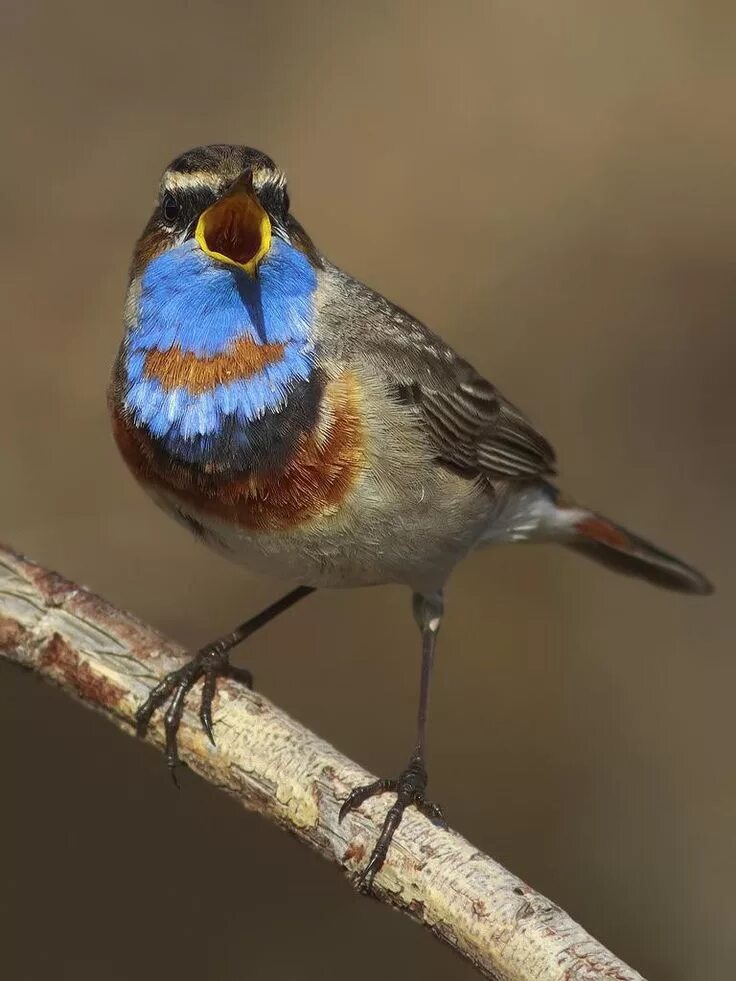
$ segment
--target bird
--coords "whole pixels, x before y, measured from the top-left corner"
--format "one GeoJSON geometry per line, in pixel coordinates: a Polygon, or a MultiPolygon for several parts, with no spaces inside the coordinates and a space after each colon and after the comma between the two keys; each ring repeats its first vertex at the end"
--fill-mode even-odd
{"type": "Polygon", "coordinates": [[[150,497],[208,547],[258,573],[286,581],[292,590],[266,609],[204,647],[158,683],[136,713],[138,733],[145,733],[156,710],[163,710],[167,764],[176,781],[177,735],[188,694],[200,679],[199,718],[214,744],[212,706],[220,676],[252,685],[250,672],[229,663],[231,649],[316,589],[398,584],[409,588],[420,637],[421,663],[416,735],[406,768],[397,776],[354,788],[341,805],[340,820],[371,797],[386,794],[393,798],[373,850],[357,878],[360,889],[371,891],[406,809],[412,805],[440,827],[446,827],[441,809],[427,798],[426,738],[430,682],[444,606],[443,589],[456,563],[475,550],[499,543],[557,543],[613,569],[683,593],[708,594],[714,587],[701,573],[557,489],[553,446],[511,401],[418,319],[328,260],[292,213],[285,174],[267,154],[243,145],[217,144],[197,147],[180,154],[163,172],[153,212],[135,246],[124,307],[124,332],[107,394],[114,438],[127,466],[150,497]]]}

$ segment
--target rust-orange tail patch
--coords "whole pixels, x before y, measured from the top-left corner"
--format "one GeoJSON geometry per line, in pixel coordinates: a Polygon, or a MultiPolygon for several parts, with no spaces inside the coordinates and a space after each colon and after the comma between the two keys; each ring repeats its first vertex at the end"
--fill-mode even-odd
{"type": "Polygon", "coordinates": [[[590,510],[574,526],[574,536],[565,540],[568,547],[616,571],[641,578],[661,587],[689,593],[706,594],[713,591],[710,582],[696,570],[651,543],[590,510]]]}
{"type": "Polygon", "coordinates": [[[620,528],[598,515],[592,514],[583,519],[575,525],[575,529],[578,534],[590,539],[615,548],[625,549],[631,544],[629,539],[620,528]]]}

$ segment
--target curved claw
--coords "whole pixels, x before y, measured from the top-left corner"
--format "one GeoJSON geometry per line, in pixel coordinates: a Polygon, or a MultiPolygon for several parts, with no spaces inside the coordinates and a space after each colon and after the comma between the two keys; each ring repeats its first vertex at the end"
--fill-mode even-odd
{"type": "Polygon", "coordinates": [[[213,726],[210,707],[202,705],[199,715],[201,725],[210,742],[213,747],[216,747],[216,742],[214,737],[213,726]]]}
{"type": "Polygon", "coordinates": [[[215,746],[215,741],[213,732],[212,711],[212,703],[216,689],[216,683],[217,675],[215,671],[211,670],[205,672],[204,682],[202,691],[199,716],[201,725],[213,746],[215,746]]]}
{"type": "Polygon", "coordinates": [[[370,797],[387,792],[394,792],[397,796],[395,801],[386,814],[380,833],[367,864],[356,877],[356,884],[361,892],[370,893],[374,879],[383,866],[395,833],[399,826],[406,808],[413,805],[426,817],[441,828],[446,829],[447,825],[439,806],[425,799],[424,794],[427,781],[426,769],[421,754],[417,753],[411,759],[406,769],[397,780],[384,779],[353,789],[340,808],[339,821],[341,822],[347,813],[357,808],[370,797]]]}
{"type": "Polygon", "coordinates": [[[215,745],[212,714],[212,705],[216,691],[218,676],[228,676],[251,688],[253,681],[251,673],[243,668],[232,668],[225,653],[213,648],[204,648],[181,668],[169,673],[154,687],[136,713],[136,728],[138,736],[144,736],[154,713],[172,696],[164,715],[165,749],[167,763],[175,785],[179,786],[176,770],[180,763],[177,740],[178,732],[183,714],[187,695],[200,677],[204,677],[199,714],[201,725],[211,743],[215,745]]]}
{"type": "Polygon", "coordinates": [[[385,792],[397,790],[397,780],[380,779],[373,783],[356,788],[352,790],[342,805],[338,817],[338,822],[341,823],[347,814],[361,806],[364,801],[371,797],[385,792]]]}
{"type": "Polygon", "coordinates": [[[178,763],[174,764],[170,763],[167,763],[171,779],[176,789],[180,791],[181,787],[177,774],[178,763]]]}

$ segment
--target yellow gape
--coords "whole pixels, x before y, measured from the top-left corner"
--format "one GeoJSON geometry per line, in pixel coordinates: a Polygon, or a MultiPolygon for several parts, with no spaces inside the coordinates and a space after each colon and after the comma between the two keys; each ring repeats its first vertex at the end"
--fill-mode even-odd
{"type": "Polygon", "coordinates": [[[258,264],[269,251],[271,243],[271,224],[267,214],[250,190],[240,189],[222,198],[201,214],[195,233],[195,239],[204,252],[215,259],[244,269],[251,276],[255,274],[258,264]]]}

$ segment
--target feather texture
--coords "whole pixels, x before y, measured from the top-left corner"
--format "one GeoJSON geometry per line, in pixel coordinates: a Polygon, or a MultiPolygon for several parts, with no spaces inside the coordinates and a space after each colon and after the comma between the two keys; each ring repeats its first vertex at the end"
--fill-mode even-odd
{"type": "Polygon", "coordinates": [[[405,311],[335,267],[329,267],[332,281],[329,300],[320,312],[320,332],[328,349],[336,348],[346,357],[371,361],[382,375],[391,379],[398,399],[415,406],[418,423],[433,446],[439,460],[474,477],[526,480],[554,474],[556,461],[552,447],[517,408],[435,334],[405,311]]]}
{"type": "Polygon", "coordinates": [[[284,176],[267,156],[251,148],[221,145],[195,148],[176,159],[163,175],[157,204],[134,252],[126,306],[126,334],[117,362],[109,397],[117,440],[130,468],[159,502],[208,542],[254,568],[314,586],[403,582],[420,592],[433,592],[443,584],[455,564],[474,547],[490,542],[557,541],[618,569],[673,587],[705,592],[709,585],[692,570],[598,515],[563,503],[545,478],[555,472],[555,452],[524,414],[419,320],[327,261],[292,214],[284,176]],[[252,275],[215,256],[233,257],[189,238],[205,212],[236,188],[253,191],[274,235],[252,275]]]}
{"type": "Polygon", "coordinates": [[[240,452],[249,442],[249,425],[283,408],[291,392],[309,379],[314,367],[314,347],[310,332],[316,283],[313,268],[301,252],[280,241],[275,242],[256,280],[240,270],[211,261],[191,239],[150,261],[142,277],[137,318],[127,337],[123,355],[123,407],[134,425],[142,426],[164,443],[172,456],[190,461],[206,459],[206,453],[228,438],[240,452]]]}

